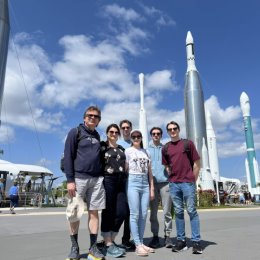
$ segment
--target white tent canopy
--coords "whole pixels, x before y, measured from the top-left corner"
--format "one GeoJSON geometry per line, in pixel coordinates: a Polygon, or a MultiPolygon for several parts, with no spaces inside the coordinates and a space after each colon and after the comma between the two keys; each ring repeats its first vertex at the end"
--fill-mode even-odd
{"type": "Polygon", "coordinates": [[[0,160],[0,171],[6,171],[13,174],[15,176],[20,174],[23,175],[38,176],[42,174],[45,176],[52,176],[53,174],[50,170],[44,167],[35,165],[19,164],[15,164],[4,160],[0,160]]]}

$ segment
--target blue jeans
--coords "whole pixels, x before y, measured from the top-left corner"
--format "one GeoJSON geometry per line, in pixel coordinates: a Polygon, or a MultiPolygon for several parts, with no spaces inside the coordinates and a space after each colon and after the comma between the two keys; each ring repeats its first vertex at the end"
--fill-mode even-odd
{"type": "Polygon", "coordinates": [[[191,230],[192,234],[191,235],[191,241],[200,241],[200,223],[198,214],[196,209],[195,200],[195,190],[196,186],[195,183],[169,183],[171,197],[174,205],[176,220],[177,240],[185,241],[185,231],[184,208],[184,202],[187,208],[187,212],[190,218],[191,230]]]}
{"type": "Polygon", "coordinates": [[[143,244],[143,239],[146,221],[149,204],[149,184],[147,175],[137,174],[129,174],[128,180],[127,191],[128,200],[130,211],[130,228],[133,238],[134,242],[136,246],[143,244]]]}

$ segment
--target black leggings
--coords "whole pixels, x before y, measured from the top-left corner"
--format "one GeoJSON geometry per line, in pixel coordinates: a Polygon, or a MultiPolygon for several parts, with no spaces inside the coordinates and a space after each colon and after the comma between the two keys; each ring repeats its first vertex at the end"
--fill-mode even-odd
{"type": "Polygon", "coordinates": [[[102,209],[101,220],[101,232],[108,232],[112,231],[114,232],[118,232],[123,222],[128,214],[129,214],[127,201],[125,180],[120,178],[117,176],[109,176],[105,175],[104,180],[104,186],[106,193],[106,209],[102,209]]]}

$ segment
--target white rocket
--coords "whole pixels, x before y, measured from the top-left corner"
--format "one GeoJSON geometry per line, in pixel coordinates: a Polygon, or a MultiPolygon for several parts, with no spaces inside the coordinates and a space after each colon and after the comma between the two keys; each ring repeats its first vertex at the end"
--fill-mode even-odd
{"type": "Polygon", "coordinates": [[[210,112],[208,111],[207,110],[206,117],[206,122],[207,140],[208,145],[209,163],[210,167],[213,180],[220,181],[219,169],[218,154],[217,149],[216,136],[212,125],[210,112]]]}
{"type": "Polygon", "coordinates": [[[146,112],[144,106],[144,74],[142,73],[139,74],[140,92],[140,107],[139,124],[139,128],[142,133],[143,138],[142,138],[144,149],[148,148],[148,136],[147,121],[146,112]]]}
{"type": "Polygon", "coordinates": [[[256,194],[260,194],[260,190],[259,183],[260,185],[259,171],[258,164],[256,160],[256,156],[255,152],[253,134],[251,123],[250,108],[250,104],[248,95],[244,92],[242,92],[240,98],[240,104],[243,116],[244,122],[244,126],[246,142],[247,153],[247,157],[245,161],[247,179],[248,183],[248,188],[250,192],[252,195],[256,194]]]}
{"type": "Polygon", "coordinates": [[[206,145],[205,140],[203,137],[202,151],[201,158],[203,162],[203,166],[200,171],[201,171],[201,178],[200,183],[202,190],[214,190],[213,178],[212,177],[210,170],[209,164],[208,151],[206,145]]]}

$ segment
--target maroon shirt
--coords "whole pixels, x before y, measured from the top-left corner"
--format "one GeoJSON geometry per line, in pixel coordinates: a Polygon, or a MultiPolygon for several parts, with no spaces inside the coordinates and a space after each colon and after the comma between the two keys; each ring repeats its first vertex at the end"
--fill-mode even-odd
{"type": "MultiPolygon", "coordinates": [[[[172,182],[195,182],[195,178],[191,164],[188,156],[186,152],[184,152],[184,145],[183,140],[179,140],[175,142],[171,141],[168,146],[168,152],[167,150],[168,157],[165,153],[164,149],[162,149],[162,164],[165,165],[169,165],[171,170],[171,174],[169,176],[169,181],[172,182]]],[[[194,162],[200,159],[200,157],[192,141],[189,140],[190,157],[192,161],[193,162],[194,162]]]]}

